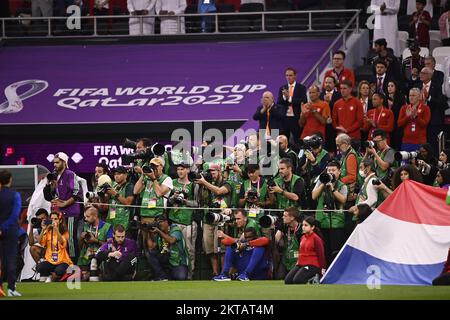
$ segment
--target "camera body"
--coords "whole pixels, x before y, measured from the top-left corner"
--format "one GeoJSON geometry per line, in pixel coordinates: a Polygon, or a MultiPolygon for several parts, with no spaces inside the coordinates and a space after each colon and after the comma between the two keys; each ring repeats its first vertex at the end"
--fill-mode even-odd
{"type": "Polygon", "coordinates": [[[325,172],[319,175],[319,181],[324,184],[330,183],[328,182],[334,183],[336,182],[336,178],[333,174],[326,172],[325,172]]]}
{"type": "Polygon", "coordinates": [[[361,144],[362,147],[365,148],[375,148],[376,146],[375,142],[371,141],[362,141],[361,144]]]}
{"type": "MultiPolygon", "coordinates": [[[[42,220],[38,218],[35,217],[31,219],[30,222],[34,229],[35,228],[40,228],[41,226],[42,220]]],[[[51,219],[47,219],[45,220],[44,221],[44,225],[47,226],[52,225],[52,221],[51,219]]]]}
{"type": "Polygon", "coordinates": [[[47,174],[47,176],[46,176],[48,181],[50,182],[52,181],[56,181],[58,176],[58,173],[55,171],[52,172],[47,174]]]}
{"type": "Polygon", "coordinates": [[[144,165],[142,168],[143,173],[145,174],[149,174],[154,172],[155,170],[156,172],[156,166],[152,164],[148,165],[144,165]]]}
{"type": "Polygon", "coordinates": [[[170,199],[170,202],[176,205],[184,205],[185,198],[186,200],[188,196],[188,194],[184,191],[176,191],[172,196],[170,199]]]}
{"type": "Polygon", "coordinates": [[[112,188],[112,187],[109,183],[106,183],[102,184],[103,185],[97,187],[97,195],[101,197],[104,197],[108,190],[112,188]]]}
{"type": "Polygon", "coordinates": [[[398,161],[406,161],[414,159],[419,155],[419,153],[418,151],[410,152],[404,151],[400,151],[395,153],[395,160],[398,161]]]}
{"type": "Polygon", "coordinates": [[[253,189],[250,189],[247,193],[247,200],[249,200],[253,202],[254,201],[258,200],[259,196],[257,191],[253,189]]]}
{"type": "Polygon", "coordinates": [[[199,180],[203,176],[206,181],[210,183],[212,183],[213,179],[211,172],[207,171],[208,172],[195,173],[197,172],[189,172],[188,175],[188,179],[191,181],[199,180]]]}
{"type": "Polygon", "coordinates": [[[154,228],[159,228],[160,224],[160,222],[159,221],[155,221],[151,223],[142,223],[138,221],[134,220],[130,222],[129,229],[132,230],[142,230],[140,231],[146,232],[150,231],[154,228]]]}
{"type": "Polygon", "coordinates": [[[276,185],[275,180],[273,176],[272,176],[268,178],[267,183],[268,187],[271,187],[272,188],[276,186],[277,184],[276,185]]]}
{"type": "Polygon", "coordinates": [[[322,146],[323,141],[322,138],[316,135],[311,135],[313,136],[308,136],[304,138],[305,139],[299,141],[299,144],[300,148],[310,150],[316,149],[322,146]]]}

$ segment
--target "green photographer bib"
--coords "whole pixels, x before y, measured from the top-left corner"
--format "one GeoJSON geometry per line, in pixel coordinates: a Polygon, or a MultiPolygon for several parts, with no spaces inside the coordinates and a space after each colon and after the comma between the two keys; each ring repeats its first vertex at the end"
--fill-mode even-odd
{"type": "MultiPolygon", "coordinates": [[[[281,194],[280,193],[276,193],[277,208],[281,209],[285,209],[289,207],[299,207],[299,202],[291,200],[285,197],[281,194]]],[[[290,191],[288,192],[293,192],[295,184],[299,179],[302,179],[300,177],[294,174],[292,177],[290,184],[290,191]]],[[[283,178],[280,176],[274,179],[274,180],[276,184],[282,188],[283,188],[284,182],[283,178]]]]}
{"type": "MultiPolygon", "coordinates": [[[[147,181],[143,193],[141,206],[142,206],[140,213],[142,217],[156,217],[164,213],[164,197],[158,197],[153,187],[150,186],[152,185],[151,181],[147,181]]],[[[158,183],[161,185],[168,176],[164,174],[158,179],[158,183]]]]}
{"type": "MultiPolygon", "coordinates": [[[[186,225],[191,225],[192,221],[192,214],[194,210],[179,208],[181,209],[171,209],[169,213],[169,218],[175,223],[186,225]]],[[[173,180],[173,191],[185,192],[187,195],[186,199],[191,200],[193,199],[193,191],[194,185],[191,181],[187,184],[180,183],[178,180],[173,180]]]]}
{"type": "MultiPolygon", "coordinates": [[[[263,183],[259,188],[259,191],[257,186],[256,189],[252,184],[250,180],[245,180],[243,185],[245,193],[246,192],[250,191],[248,190],[253,190],[259,193],[259,198],[257,199],[261,202],[265,202],[267,200],[268,194],[268,188],[267,183],[265,180],[263,183]]],[[[264,214],[264,210],[261,208],[251,205],[250,204],[246,202],[245,204],[245,208],[248,209],[248,217],[256,220],[257,222],[264,214]]]]}
{"type": "Polygon", "coordinates": [[[169,262],[172,267],[175,267],[183,265],[189,267],[190,264],[186,247],[185,241],[180,228],[175,225],[171,225],[170,228],[169,233],[171,237],[174,237],[178,240],[173,245],[169,245],[163,238],[158,235],[157,240],[157,244],[160,251],[165,251],[169,252],[169,262]]]}
{"type": "MultiPolygon", "coordinates": [[[[81,250],[77,265],[81,266],[85,266],[90,264],[91,260],[90,261],[89,256],[91,256],[95,254],[100,247],[98,244],[92,244],[88,245],[84,245],[81,250]]],[[[100,229],[93,233],[97,235],[96,238],[100,241],[105,242],[107,239],[107,234],[111,227],[110,223],[105,222],[103,226],[100,229]]],[[[93,231],[91,229],[91,228],[89,224],[85,222],[83,226],[83,232],[93,231]]]]}
{"type": "MultiPolygon", "coordinates": [[[[129,220],[131,212],[131,208],[122,206],[120,202],[115,199],[111,199],[109,205],[108,215],[106,221],[115,227],[115,226],[120,224],[123,225],[126,230],[128,230],[129,220]],[[118,204],[119,206],[115,206],[118,204]]],[[[126,198],[126,190],[128,186],[127,182],[121,189],[117,183],[113,183],[113,188],[116,190],[120,189],[118,192],[120,196],[126,198]]]]}
{"type": "MultiPolygon", "coordinates": [[[[315,217],[318,222],[319,220],[321,229],[330,229],[330,217],[331,219],[331,229],[344,228],[345,215],[342,209],[338,209],[333,212],[323,212],[324,206],[324,200],[325,196],[324,194],[326,190],[324,189],[318,200],[315,217]]],[[[338,190],[340,190],[344,184],[340,181],[336,181],[335,188],[338,190]]]]}

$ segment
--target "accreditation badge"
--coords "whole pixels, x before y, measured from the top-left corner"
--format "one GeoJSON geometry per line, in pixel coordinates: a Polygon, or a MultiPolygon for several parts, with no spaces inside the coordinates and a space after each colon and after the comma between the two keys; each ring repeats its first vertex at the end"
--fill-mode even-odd
{"type": "Polygon", "coordinates": [[[249,212],[248,217],[255,218],[256,218],[260,211],[260,208],[258,207],[251,207],[249,210],[249,212]]]}
{"type": "Polygon", "coordinates": [[[157,199],[150,199],[148,203],[148,204],[147,208],[151,209],[156,208],[156,205],[157,199]]]}
{"type": "Polygon", "coordinates": [[[115,219],[116,217],[116,209],[113,205],[110,210],[109,220],[110,219],[115,219]]]}
{"type": "Polygon", "coordinates": [[[58,260],[58,253],[52,253],[52,260],[53,262],[57,262],[58,260]]]}

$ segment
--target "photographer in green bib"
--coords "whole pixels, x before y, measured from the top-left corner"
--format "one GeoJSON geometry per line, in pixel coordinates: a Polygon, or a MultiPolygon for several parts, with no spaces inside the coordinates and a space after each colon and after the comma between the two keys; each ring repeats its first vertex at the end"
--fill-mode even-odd
{"type": "Polygon", "coordinates": [[[134,187],[131,182],[128,181],[128,169],[122,166],[118,166],[114,171],[114,181],[112,188],[108,189],[106,193],[109,197],[108,198],[109,207],[107,216],[106,221],[114,226],[121,224],[128,232],[128,227],[130,219],[132,216],[132,209],[128,206],[132,205],[134,201],[133,188],[134,187]]]}
{"type": "MultiPolygon", "coordinates": [[[[199,179],[194,180],[201,188],[200,193],[206,194],[206,199],[203,201],[205,206],[223,209],[231,207],[231,202],[233,189],[229,182],[223,177],[221,166],[213,163],[208,165],[210,176],[205,180],[205,174],[200,174],[199,179]]],[[[218,225],[208,224],[205,214],[205,218],[203,222],[203,244],[205,253],[210,256],[211,264],[214,277],[220,273],[219,268],[219,255],[221,260],[221,265],[223,265],[223,253],[217,237],[218,225]]]]}
{"type": "Polygon", "coordinates": [[[83,274],[83,280],[98,281],[98,275],[97,271],[98,269],[97,260],[95,259],[95,255],[98,249],[108,240],[113,238],[113,229],[111,224],[103,221],[100,218],[98,209],[92,205],[85,207],[83,229],[79,239],[80,255],[77,264],[81,269],[83,274]]]}
{"type": "Polygon", "coordinates": [[[346,241],[344,228],[345,224],[345,217],[343,209],[347,199],[347,186],[339,180],[341,169],[339,162],[333,160],[328,163],[325,171],[321,174],[312,192],[312,199],[318,202],[315,215],[315,219],[319,222],[325,244],[325,253],[327,261],[327,265],[331,264],[334,255],[337,254],[346,241]]]}
{"type": "Polygon", "coordinates": [[[240,191],[244,182],[244,180],[248,178],[247,168],[246,153],[246,148],[244,144],[238,144],[233,148],[233,152],[230,157],[227,157],[226,162],[224,174],[225,179],[232,185],[234,191],[232,195],[232,207],[238,207],[240,191]]]}
{"type": "Polygon", "coordinates": [[[303,219],[299,211],[296,207],[289,207],[284,210],[282,218],[283,222],[282,228],[278,229],[275,235],[275,244],[277,249],[276,253],[277,255],[274,259],[274,279],[279,280],[284,279],[287,274],[296,264],[298,260],[300,241],[303,233],[301,223],[303,219]]]}
{"type": "Polygon", "coordinates": [[[190,267],[188,271],[188,279],[192,279],[193,272],[195,265],[195,247],[197,236],[197,222],[193,221],[193,216],[194,210],[184,208],[182,207],[198,208],[198,203],[194,198],[197,193],[198,185],[190,181],[188,175],[191,166],[187,163],[181,163],[177,165],[177,179],[173,180],[173,188],[172,193],[168,201],[168,207],[181,207],[178,209],[170,209],[168,218],[173,222],[173,226],[177,226],[180,228],[183,235],[190,260],[190,267]]]}
{"type": "Polygon", "coordinates": [[[279,161],[279,175],[274,179],[268,181],[268,185],[269,193],[275,195],[276,199],[276,209],[284,209],[288,207],[301,207],[301,202],[303,201],[304,189],[304,182],[302,178],[298,176],[293,173],[293,165],[291,159],[287,158],[284,158],[279,161]]]}

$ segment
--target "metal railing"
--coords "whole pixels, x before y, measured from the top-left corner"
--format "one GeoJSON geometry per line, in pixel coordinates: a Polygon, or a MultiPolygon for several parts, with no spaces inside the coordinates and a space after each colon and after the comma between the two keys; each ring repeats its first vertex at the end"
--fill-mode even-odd
{"type": "Polygon", "coordinates": [[[342,44],[343,49],[346,50],[347,33],[351,31],[359,32],[359,17],[360,9],[348,22],[343,29],[336,38],[329,46],[301,82],[303,85],[308,86],[314,83],[320,83],[320,72],[321,68],[328,64],[326,59],[329,59],[329,62],[332,63],[333,53],[342,44]],[[350,27],[356,20],[356,29],[350,29],[350,27]],[[315,81],[311,79],[315,76],[315,81]]]}
{"type": "Polygon", "coordinates": [[[356,30],[359,22],[358,17],[360,10],[312,10],[310,11],[278,11],[222,13],[205,13],[170,15],[132,15],[85,16],[45,17],[25,17],[1,18],[1,37],[5,39],[45,38],[54,37],[62,38],[81,37],[124,37],[149,35],[154,36],[167,36],[167,34],[144,34],[144,24],[159,19],[172,19],[176,23],[178,32],[174,35],[180,35],[184,23],[189,35],[203,35],[201,25],[202,18],[208,20],[210,28],[205,34],[240,34],[269,33],[327,32],[331,31],[336,32],[338,27],[332,23],[322,24],[325,19],[345,19],[345,14],[353,14],[352,18],[346,26],[347,30],[356,19],[356,30]],[[135,35],[125,34],[120,34],[120,32],[128,31],[125,25],[131,19],[139,19],[140,33],[135,35]],[[78,19],[81,25],[81,29],[69,29],[69,22],[78,19]],[[115,30],[111,27],[118,19],[126,29],[115,30]],[[106,24],[106,34],[99,34],[99,27],[101,23],[106,24]],[[14,27],[20,29],[26,34],[22,35],[14,35],[14,27]],[[116,35],[114,31],[120,31],[116,35]],[[283,25],[283,21],[288,23],[283,25]],[[234,23],[235,25],[227,26],[234,23]]]}

